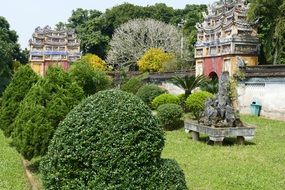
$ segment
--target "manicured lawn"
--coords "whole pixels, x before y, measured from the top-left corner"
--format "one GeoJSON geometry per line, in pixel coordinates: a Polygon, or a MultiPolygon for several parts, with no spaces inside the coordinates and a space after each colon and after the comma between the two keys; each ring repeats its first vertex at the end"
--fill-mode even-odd
{"type": "Polygon", "coordinates": [[[0,190],[28,190],[29,188],[22,163],[22,161],[20,155],[14,149],[10,147],[8,142],[6,138],[4,136],[1,130],[0,131],[0,190]]]}
{"type": "MultiPolygon", "coordinates": [[[[203,137],[201,142],[195,142],[191,140],[190,134],[185,133],[183,129],[176,131],[166,132],[166,145],[163,153],[163,157],[174,158],[180,165],[184,171],[186,179],[189,189],[206,189],[210,190],[215,189],[245,189],[249,190],[262,189],[284,189],[285,185],[285,122],[274,121],[250,116],[243,116],[243,120],[247,122],[258,126],[255,137],[252,143],[248,143],[244,146],[238,146],[234,144],[234,139],[226,139],[226,146],[212,146],[205,143],[207,138],[203,137]]],[[[8,142],[0,130],[0,190],[24,190],[28,189],[27,180],[25,177],[20,155],[14,149],[10,147],[8,142]]]]}
{"type": "Polygon", "coordinates": [[[228,189],[253,189],[284,189],[285,185],[285,122],[275,121],[249,116],[242,116],[243,121],[253,124],[258,126],[255,137],[252,143],[248,143],[244,146],[239,146],[233,143],[235,139],[227,139],[227,146],[214,146],[208,145],[204,142],[193,142],[189,134],[186,134],[183,129],[176,131],[166,132],[166,145],[163,153],[163,157],[174,158],[180,165],[184,171],[186,179],[189,189],[228,189]]]}

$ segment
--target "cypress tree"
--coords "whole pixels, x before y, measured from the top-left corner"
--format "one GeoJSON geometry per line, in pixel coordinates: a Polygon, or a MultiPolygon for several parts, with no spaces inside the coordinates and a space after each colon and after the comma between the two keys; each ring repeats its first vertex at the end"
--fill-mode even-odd
{"type": "Polygon", "coordinates": [[[49,142],[52,137],[54,132],[58,125],[65,117],[70,110],[80,102],[84,95],[83,89],[79,87],[78,84],[71,79],[70,75],[59,68],[49,68],[46,78],[41,78],[31,89],[23,101],[20,107],[19,113],[14,123],[13,142],[17,149],[25,158],[30,159],[36,156],[40,156],[46,153],[49,142]]]}
{"type": "Polygon", "coordinates": [[[11,81],[6,89],[3,94],[0,112],[0,126],[6,136],[10,136],[13,129],[11,124],[12,124],[19,111],[19,108],[20,104],[32,86],[37,82],[39,78],[36,73],[32,70],[30,66],[26,65],[27,66],[21,66],[14,75],[11,81]]]}

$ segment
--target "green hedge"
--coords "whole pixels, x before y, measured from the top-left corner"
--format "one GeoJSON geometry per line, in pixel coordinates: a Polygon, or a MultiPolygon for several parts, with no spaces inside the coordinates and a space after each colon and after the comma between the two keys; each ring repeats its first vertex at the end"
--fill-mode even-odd
{"type": "Polygon", "coordinates": [[[152,105],[151,103],[153,109],[157,109],[160,105],[166,104],[168,103],[179,104],[179,99],[176,95],[170,94],[162,94],[158,96],[152,101],[152,105]]]}
{"type": "Polygon", "coordinates": [[[12,134],[13,142],[17,149],[25,158],[30,159],[36,156],[44,155],[47,151],[47,148],[50,140],[53,136],[53,134],[58,125],[72,108],[80,102],[84,94],[82,89],[74,82],[70,78],[69,74],[58,68],[50,68],[47,73],[46,77],[40,79],[30,90],[21,104],[18,114],[13,125],[14,130],[12,134]]]}
{"type": "Polygon", "coordinates": [[[186,189],[184,176],[177,163],[168,160],[164,160],[160,158],[164,143],[164,134],[162,128],[158,127],[158,122],[152,114],[149,108],[137,97],[125,92],[114,90],[100,91],[94,95],[89,97],[69,113],[63,122],[59,126],[49,147],[48,153],[43,159],[41,165],[41,169],[43,177],[43,182],[46,189],[120,189],[186,189]]]}
{"type": "Polygon", "coordinates": [[[186,101],[186,105],[187,109],[189,109],[193,114],[195,118],[196,119],[200,119],[200,118],[205,106],[205,101],[206,103],[207,99],[215,97],[211,93],[204,91],[200,91],[202,92],[196,92],[192,94],[188,97],[186,101]]]}
{"type": "Polygon", "coordinates": [[[140,98],[150,107],[151,107],[151,103],[154,98],[158,96],[167,92],[166,90],[161,88],[158,86],[154,84],[149,84],[145,85],[140,88],[139,89],[137,93],[135,94],[140,98]]]}
{"type": "Polygon", "coordinates": [[[39,78],[35,72],[33,71],[29,65],[25,65],[27,66],[21,66],[13,76],[13,77],[3,94],[0,112],[0,128],[2,129],[5,136],[10,136],[12,131],[13,131],[13,126],[11,125],[14,121],[19,111],[19,107],[22,101],[33,85],[37,82],[39,78]]]}
{"type": "Polygon", "coordinates": [[[183,122],[181,119],[183,115],[183,111],[181,107],[179,105],[175,104],[164,104],[160,106],[159,106],[157,110],[157,116],[159,120],[161,125],[167,130],[173,130],[178,128],[182,126],[183,122]]]}

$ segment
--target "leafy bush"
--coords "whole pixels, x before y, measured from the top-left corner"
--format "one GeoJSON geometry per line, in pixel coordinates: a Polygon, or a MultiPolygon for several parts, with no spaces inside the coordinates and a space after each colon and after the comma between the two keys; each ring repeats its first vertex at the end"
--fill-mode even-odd
{"type": "Polygon", "coordinates": [[[167,130],[173,130],[179,128],[181,125],[182,127],[183,120],[182,122],[181,118],[183,115],[183,111],[181,107],[179,105],[175,104],[164,104],[160,106],[159,106],[157,110],[157,116],[159,120],[161,125],[167,130]]]}
{"type": "Polygon", "coordinates": [[[167,92],[166,90],[161,88],[158,86],[154,84],[149,84],[145,85],[140,88],[139,89],[137,93],[135,94],[140,98],[150,107],[151,105],[152,100],[156,97],[167,92]]]}
{"type": "Polygon", "coordinates": [[[121,90],[134,94],[136,94],[139,88],[143,86],[145,82],[144,81],[148,76],[148,74],[146,73],[138,76],[136,76],[132,77],[124,83],[122,84],[121,89],[121,90]]]}
{"type": "Polygon", "coordinates": [[[13,129],[11,124],[13,123],[19,111],[19,108],[20,104],[32,86],[37,82],[38,78],[37,74],[32,70],[30,66],[26,65],[19,68],[17,72],[14,75],[12,79],[3,94],[0,112],[0,127],[5,135],[6,136],[10,136],[13,129]]]}
{"type": "Polygon", "coordinates": [[[88,53],[88,54],[85,55],[81,57],[81,60],[84,62],[86,62],[91,65],[91,67],[95,70],[100,70],[105,71],[107,69],[106,64],[106,62],[99,57],[97,55],[88,53]]]}
{"type": "Polygon", "coordinates": [[[37,156],[43,155],[46,153],[49,142],[60,121],[62,121],[70,110],[82,100],[83,96],[83,90],[78,85],[78,84],[72,81],[69,74],[58,68],[49,68],[46,78],[41,78],[30,90],[22,102],[17,116],[13,125],[14,130],[12,135],[13,139],[13,143],[21,154],[28,159],[37,156]]]}
{"type": "Polygon", "coordinates": [[[195,118],[196,119],[200,119],[200,118],[205,106],[205,101],[206,103],[207,99],[215,97],[211,93],[204,91],[199,91],[201,92],[196,92],[192,94],[187,98],[186,102],[186,106],[193,114],[195,118]]]}
{"type": "Polygon", "coordinates": [[[188,110],[186,108],[186,99],[187,99],[185,95],[186,94],[180,94],[177,96],[179,99],[179,104],[183,109],[184,111],[188,110]]]}
{"type": "Polygon", "coordinates": [[[168,103],[179,104],[179,99],[176,95],[170,94],[162,94],[158,96],[152,101],[151,105],[153,109],[157,109],[160,105],[166,104],[168,103]]]}
{"type": "Polygon", "coordinates": [[[69,113],[65,119],[58,128],[49,147],[48,153],[43,159],[41,163],[41,169],[43,176],[43,182],[46,189],[187,189],[185,183],[184,176],[177,163],[169,160],[165,160],[160,158],[164,143],[164,134],[162,128],[158,127],[158,123],[147,106],[137,97],[125,92],[114,90],[100,91],[94,95],[89,97],[69,113]]]}
{"type": "Polygon", "coordinates": [[[87,96],[90,95],[94,94],[99,91],[107,89],[111,86],[111,79],[104,71],[98,70],[93,69],[88,63],[85,63],[81,61],[82,62],[77,62],[71,67],[70,72],[71,77],[79,84],[79,86],[83,88],[84,92],[87,96]]]}
{"type": "Polygon", "coordinates": [[[168,68],[170,64],[164,67],[163,65],[166,64],[175,58],[174,54],[170,53],[166,53],[163,49],[159,48],[150,48],[149,50],[145,52],[145,53],[138,61],[139,70],[145,72],[152,72],[165,71],[162,69],[166,69],[168,68]]]}

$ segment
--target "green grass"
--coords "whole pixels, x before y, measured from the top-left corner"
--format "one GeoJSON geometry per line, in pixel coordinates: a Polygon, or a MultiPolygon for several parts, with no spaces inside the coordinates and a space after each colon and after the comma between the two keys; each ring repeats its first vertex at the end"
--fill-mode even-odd
{"type": "Polygon", "coordinates": [[[14,149],[9,146],[9,142],[8,141],[4,136],[1,130],[0,131],[0,190],[28,190],[29,188],[27,180],[22,163],[21,156],[14,149]]]}
{"type": "MultiPolygon", "coordinates": [[[[285,186],[285,122],[271,120],[249,116],[243,116],[243,121],[256,125],[257,129],[255,137],[252,143],[248,143],[244,146],[238,146],[233,143],[235,139],[226,139],[227,146],[212,146],[205,143],[205,136],[203,139],[204,141],[196,142],[192,141],[190,134],[185,133],[183,129],[176,131],[172,131],[166,132],[166,145],[163,153],[163,157],[168,158],[172,158],[176,160],[184,171],[188,187],[191,189],[207,190],[224,189],[230,190],[234,189],[259,190],[266,189],[283,190],[285,186]]],[[[0,130],[0,190],[24,190],[29,189],[22,164],[20,155],[14,149],[9,146],[8,140],[4,138],[3,134],[0,130]]],[[[40,179],[40,174],[35,177],[40,179]]]]}
{"type": "Polygon", "coordinates": [[[176,160],[184,171],[187,183],[189,189],[205,189],[209,190],[216,189],[225,189],[229,190],[234,189],[258,190],[265,189],[284,189],[285,185],[285,122],[271,120],[249,116],[242,116],[243,121],[257,125],[256,135],[252,143],[248,143],[244,146],[239,146],[233,143],[233,139],[227,139],[229,145],[225,146],[214,146],[208,145],[204,142],[193,142],[190,136],[182,130],[166,132],[166,145],[163,153],[163,157],[168,158],[172,158],[176,160]]]}

